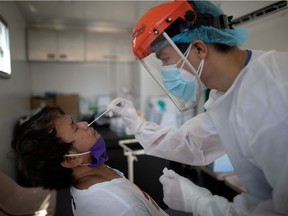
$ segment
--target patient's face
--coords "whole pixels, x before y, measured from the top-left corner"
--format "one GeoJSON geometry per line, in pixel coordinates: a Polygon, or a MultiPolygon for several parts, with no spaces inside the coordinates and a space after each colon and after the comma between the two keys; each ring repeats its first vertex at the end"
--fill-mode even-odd
{"type": "Polygon", "coordinates": [[[70,118],[67,116],[64,116],[57,118],[54,124],[57,132],[57,137],[61,138],[64,142],[71,143],[72,143],[74,148],[77,149],[75,153],[88,151],[96,142],[99,138],[100,134],[91,127],[87,127],[87,122],[75,122],[70,118]]]}

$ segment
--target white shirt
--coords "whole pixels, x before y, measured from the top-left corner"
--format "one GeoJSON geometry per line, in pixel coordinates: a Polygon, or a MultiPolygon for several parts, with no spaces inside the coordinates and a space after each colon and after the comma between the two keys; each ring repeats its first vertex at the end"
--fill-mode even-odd
{"type": "Polygon", "coordinates": [[[117,170],[114,169],[122,178],[113,179],[113,180],[95,184],[87,189],[83,190],[76,189],[75,187],[71,187],[70,190],[72,198],[71,197],[73,215],[78,216],[168,216],[155,202],[148,194],[141,190],[134,184],[125,178],[123,174],[117,170]]]}
{"type": "MultiPolygon", "coordinates": [[[[241,72],[228,91],[224,93],[212,90],[209,99],[204,106],[207,111],[194,117],[179,128],[159,126],[151,122],[147,122],[143,131],[135,136],[143,146],[146,153],[192,165],[205,165],[212,162],[226,151],[237,174],[245,186],[247,193],[243,193],[235,197],[231,210],[227,215],[288,215],[288,159],[287,155],[288,149],[288,53],[253,51],[251,61],[241,72]]],[[[219,201],[219,197],[215,197],[204,207],[208,210],[206,215],[216,215],[212,213],[218,211],[214,208],[227,208],[228,202],[219,201]]]]}

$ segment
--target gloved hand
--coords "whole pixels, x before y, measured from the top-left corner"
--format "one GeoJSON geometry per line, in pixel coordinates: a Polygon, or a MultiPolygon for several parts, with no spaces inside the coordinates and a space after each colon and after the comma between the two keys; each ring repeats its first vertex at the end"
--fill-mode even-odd
{"type": "Polygon", "coordinates": [[[145,121],[141,114],[136,111],[132,102],[128,100],[121,98],[117,98],[113,100],[108,104],[107,109],[110,109],[112,112],[121,116],[128,130],[127,133],[131,134],[135,134],[141,132],[145,125],[145,121]],[[117,102],[121,101],[122,102],[118,103],[117,102]]]}
{"type": "Polygon", "coordinates": [[[164,168],[163,173],[164,173],[159,179],[163,186],[164,197],[163,199],[166,204],[171,208],[177,210],[192,213],[197,210],[197,203],[200,199],[205,198],[208,196],[212,196],[211,192],[205,188],[200,187],[196,185],[188,179],[183,177],[171,170],[166,169],[168,168],[164,168]]]}

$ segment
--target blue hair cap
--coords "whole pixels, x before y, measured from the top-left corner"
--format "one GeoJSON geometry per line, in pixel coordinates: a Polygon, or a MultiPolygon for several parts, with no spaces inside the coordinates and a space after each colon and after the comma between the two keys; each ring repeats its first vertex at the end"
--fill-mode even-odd
{"type": "MultiPolygon", "coordinates": [[[[174,43],[191,43],[196,40],[200,40],[207,44],[224,44],[230,46],[241,46],[245,42],[248,37],[248,32],[243,28],[229,29],[231,28],[217,28],[210,26],[200,26],[193,29],[187,30],[180,33],[176,35],[171,38],[174,43]]],[[[214,16],[219,16],[224,14],[221,8],[210,2],[206,0],[202,0],[200,1],[194,1],[198,12],[205,14],[210,14],[214,16]]],[[[150,48],[155,52],[157,52],[169,44],[167,40],[156,44],[150,48]]]]}
{"type": "Polygon", "coordinates": [[[197,28],[195,28],[195,29],[183,32],[173,37],[172,38],[173,42],[178,43],[191,43],[196,40],[200,40],[208,44],[225,44],[229,46],[240,46],[244,43],[248,36],[248,34],[246,30],[241,28],[235,29],[230,29],[224,28],[218,29],[213,27],[207,26],[201,26],[197,28]]]}
{"type": "Polygon", "coordinates": [[[210,14],[214,16],[219,16],[224,13],[223,10],[211,2],[206,0],[203,0],[199,1],[194,1],[195,7],[196,5],[196,10],[201,13],[205,13],[210,14]]]}
{"type": "MultiPolygon", "coordinates": [[[[195,40],[200,40],[208,44],[225,44],[229,46],[240,46],[244,43],[248,36],[248,32],[242,28],[233,29],[223,28],[216,28],[209,26],[201,26],[194,29],[185,31],[171,38],[176,43],[191,43],[195,40]]],[[[211,2],[206,0],[196,1],[193,3],[196,5],[198,12],[203,13],[210,14],[214,16],[219,16],[224,14],[221,8],[220,8],[211,2]]]]}

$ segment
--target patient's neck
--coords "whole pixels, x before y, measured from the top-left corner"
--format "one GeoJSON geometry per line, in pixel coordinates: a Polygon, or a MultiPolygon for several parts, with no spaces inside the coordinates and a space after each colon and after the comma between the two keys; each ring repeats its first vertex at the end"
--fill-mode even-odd
{"type": "Polygon", "coordinates": [[[74,168],[73,173],[75,180],[72,185],[74,187],[78,189],[86,189],[95,184],[103,182],[110,181],[117,178],[121,178],[121,176],[115,172],[115,171],[104,164],[101,165],[97,167],[93,167],[85,166],[74,168]]]}

